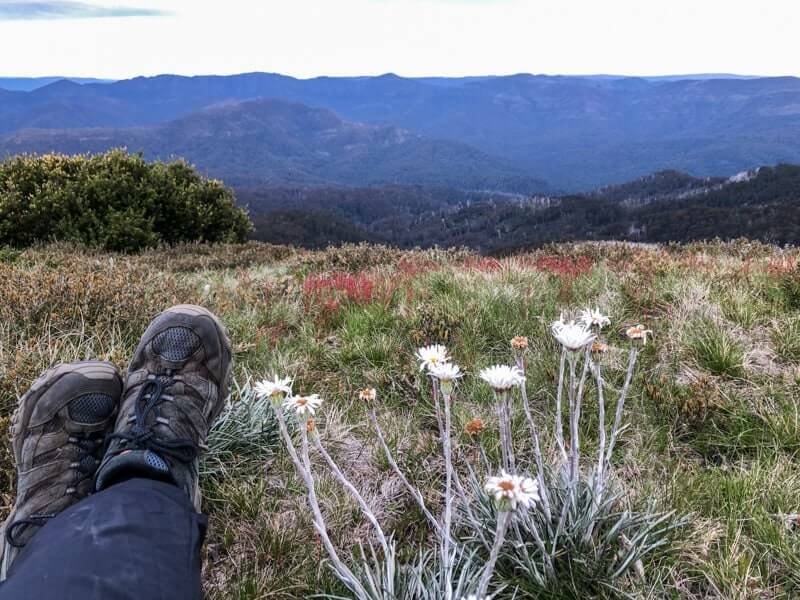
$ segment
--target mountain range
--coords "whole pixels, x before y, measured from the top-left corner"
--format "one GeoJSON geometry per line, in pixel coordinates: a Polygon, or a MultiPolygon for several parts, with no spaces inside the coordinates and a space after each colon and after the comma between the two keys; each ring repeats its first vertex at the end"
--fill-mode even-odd
{"type": "MultiPolygon", "coordinates": [[[[430,156],[449,155],[442,168],[457,161],[473,172],[476,161],[486,164],[487,176],[464,180],[460,187],[495,185],[497,191],[518,192],[543,188],[573,192],[628,181],[665,168],[684,171],[700,177],[726,176],[761,165],[800,161],[800,79],[789,77],[761,78],[690,77],[644,78],[604,76],[571,77],[526,75],[456,78],[404,78],[391,74],[375,77],[322,77],[303,80],[276,74],[254,73],[232,76],[185,77],[168,75],[106,83],[79,83],[63,80],[28,91],[0,90],[0,134],[4,134],[3,151],[44,149],[49,142],[87,151],[98,145],[98,135],[159,155],[185,153],[201,167],[227,178],[229,173],[236,178],[259,165],[240,162],[237,153],[198,148],[211,140],[204,135],[195,142],[177,131],[207,119],[206,133],[224,130],[225,118],[240,119],[250,109],[261,122],[269,105],[250,102],[262,98],[331,111],[342,121],[338,129],[362,128],[369,141],[358,159],[373,168],[387,163],[372,176],[352,176],[350,159],[333,156],[320,166],[308,152],[276,154],[282,143],[253,135],[249,141],[265,147],[257,179],[294,182],[294,169],[312,182],[450,184],[451,177],[431,174],[442,172],[430,156]],[[70,132],[66,137],[29,129],[88,129],[101,128],[102,132],[70,132]],[[414,142],[404,144],[405,159],[397,147],[387,152],[386,141],[399,136],[414,142]]],[[[319,129],[305,132],[308,140],[318,139],[319,129]]]]}
{"type": "Polygon", "coordinates": [[[155,125],[121,128],[29,129],[0,136],[0,155],[56,151],[65,153],[100,152],[116,147],[142,152],[150,159],[184,158],[200,166],[201,170],[236,186],[301,184],[320,185],[424,184],[481,190],[488,189],[524,193],[543,192],[547,187],[546,183],[528,176],[522,170],[460,142],[431,139],[391,125],[372,125],[345,121],[328,109],[269,99],[218,104],[178,119],[155,125]]]}

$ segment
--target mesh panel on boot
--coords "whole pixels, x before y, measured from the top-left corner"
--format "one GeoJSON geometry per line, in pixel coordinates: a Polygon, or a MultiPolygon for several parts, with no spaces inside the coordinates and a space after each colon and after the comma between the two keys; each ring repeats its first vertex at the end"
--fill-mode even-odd
{"type": "Polygon", "coordinates": [[[184,327],[170,327],[156,336],[153,340],[152,345],[153,351],[157,354],[170,361],[179,361],[184,360],[191,356],[199,348],[201,341],[198,335],[189,329],[184,327]]]}
{"type": "Polygon", "coordinates": [[[83,470],[87,472],[92,472],[97,466],[97,460],[91,455],[86,454],[80,461],[80,465],[83,470]]]}
{"type": "Polygon", "coordinates": [[[80,396],[71,401],[68,409],[70,418],[75,422],[84,423],[97,423],[103,421],[109,417],[113,411],[114,407],[113,399],[109,394],[95,393],[89,393],[80,396]]]}

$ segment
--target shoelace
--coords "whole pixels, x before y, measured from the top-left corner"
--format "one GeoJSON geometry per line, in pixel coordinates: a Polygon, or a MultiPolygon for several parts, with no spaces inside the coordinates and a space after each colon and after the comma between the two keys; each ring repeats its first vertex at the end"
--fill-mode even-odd
{"type": "Polygon", "coordinates": [[[16,538],[16,536],[22,526],[36,526],[40,527],[46,523],[47,521],[55,516],[54,514],[33,514],[28,517],[14,521],[6,530],[5,534],[6,540],[11,547],[20,548],[25,545],[25,542],[19,542],[16,538]]]}
{"type": "MultiPolygon", "coordinates": [[[[69,494],[74,494],[79,483],[83,480],[93,475],[97,466],[97,461],[95,457],[95,452],[104,445],[104,438],[94,438],[88,433],[81,436],[73,435],[69,437],[68,442],[78,448],[78,453],[75,461],[69,465],[76,470],[76,476],[73,485],[65,490],[69,494]]],[[[41,527],[56,514],[43,513],[41,514],[33,514],[26,518],[19,519],[10,524],[5,533],[6,541],[13,547],[20,548],[24,546],[26,542],[21,542],[16,538],[23,528],[30,526],[41,527]]]]}
{"type": "Polygon", "coordinates": [[[168,457],[183,463],[190,463],[198,455],[198,448],[192,440],[187,438],[181,438],[173,440],[166,440],[156,437],[152,425],[147,425],[147,417],[152,412],[158,418],[157,406],[161,403],[164,391],[175,383],[172,373],[168,372],[151,378],[141,387],[135,403],[134,424],[130,430],[112,434],[108,438],[109,442],[114,439],[124,440],[135,448],[151,450],[162,457],[168,457]]]}
{"type": "Polygon", "coordinates": [[[93,475],[98,463],[95,454],[104,444],[106,440],[102,437],[94,438],[89,434],[85,434],[82,438],[74,435],[69,437],[69,442],[78,448],[78,453],[76,461],[71,464],[71,467],[76,469],[79,474],[76,478],[76,484],[88,476],[93,475]]]}

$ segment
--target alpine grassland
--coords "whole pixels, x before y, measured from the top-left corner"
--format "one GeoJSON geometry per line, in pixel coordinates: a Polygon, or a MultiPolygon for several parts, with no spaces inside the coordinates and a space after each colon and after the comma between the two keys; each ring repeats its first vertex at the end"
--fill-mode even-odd
{"type": "Polygon", "coordinates": [[[236,378],[228,405],[211,433],[201,466],[204,507],[210,518],[203,573],[208,598],[245,600],[318,597],[371,599],[552,598],[789,599],[800,594],[800,251],[751,242],[701,243],[688,245],[560,244],[499,260],[463,250],[398,250],[383,246],[349,245],[315,252],[253,242],[239,245],[190,244],[119,254],[63,243],[0,252],[0,415],[4,439],[0,491],[4,514],[14,500],[15,473],[6,433],[16,402],[40,372],[59,362],[96,358],[111,360],[123,370],[151,317],[175,303],[197,303],[219,314],[234,342],[236,378]]]}

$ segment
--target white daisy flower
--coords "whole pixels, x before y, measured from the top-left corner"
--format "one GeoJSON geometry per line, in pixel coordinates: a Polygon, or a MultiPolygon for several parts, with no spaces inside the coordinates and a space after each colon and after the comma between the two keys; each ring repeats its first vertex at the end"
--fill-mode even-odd
{"type": "Polygon", "coordinates": [[[480,377],[490,385],[495,391],[500,392],[505,391],[518,386],[525,382],[525,376],[517,366],[495,365],[484,369],[480,373],[480,377]]]}
{"type": "Polygon", "coordinates": [[[491,495],[502,510],[516,510],[519,505],[526,509],[540,500],[537,483],[532,479],[509,474],[503,469],[500,476],[490,477],[484,487],[485,491],[491,495]]]}
{"type": "Polygon", "coordinates": [[[582,324],[577,324],[573,321],[566,323],[561,319],[551,324],[551,330],[553,335],[560,344],[570,352],[577,352],[595,340],[596,336],[582,324]]]}
{"type": "Polygon", "coordinates": [[[645,329],[643,325],[639,324],[638,325],[631,327],[626,330],[626,334],[629,339],[634,340],[642,340],[643,345],[646,345],[647,341],[647,335],[653,335],[653,330],[645,329]]]}
{"type": "Polygon", "coordinates": [[[264,399],[270,399],[274,401],[282,400],[286,396],[291,394],[292,379],[287,377],[285,378],[280,378],[276,375],[272,380],[266,379],[256,383],[254,389],[257,396],[264,399]]]}
{"type": "Polygon", "coordinates": [[[291,396],[286,398],[284,402],[285,407],[294,411],[297,415],[302,416],[309,415],[313,416],[315,414],[315,410],[322,404],[322,398],[317,394],[311,394],[313,395],[301,396],[291,396]]]}
{"type": "Polygon", "coordinates": [[[455,381],[463,376],[459,366],[452,363],[440,363],[429,368],[429,374],[436,378],[439,382],[443,394],[448,396],[452,393],[455,381]]]}
{"type": "Polygon", "coordinates": [[[429,370],[436,365],[450,362],[447,350],[445,345],[435,344],[428,346],[419,348],[415,355],[420,364],[420,372],[427,369],[429,370]]]}
{"type": "Polygon", "coordinates": [[[601,329],[607,325],[610,325],[611,322],[609,317],[601,313],[597,307],[593,310],[588,307],[581,312],[579,320],[588,330],[594,327],[601,329]]]}
{"type": "Polygon", "coordinates": [[[453,363],[440,363],[430,368],[429,373],[434,377],[438,379],[442,382],[447,381],[453,381],[464,376],[458,365],[453,363]]]}

